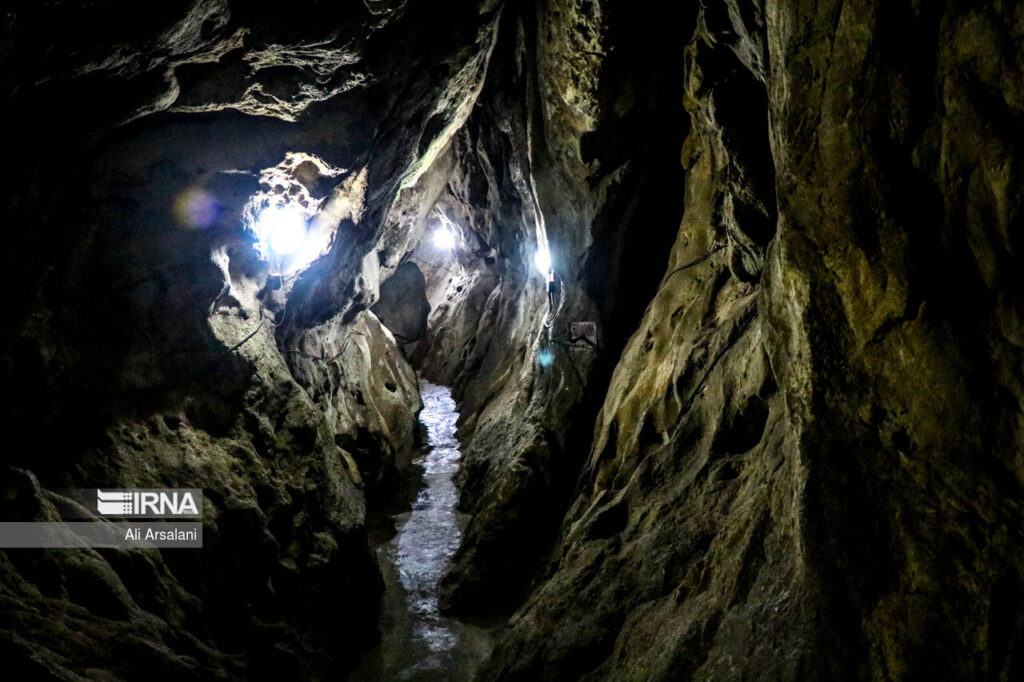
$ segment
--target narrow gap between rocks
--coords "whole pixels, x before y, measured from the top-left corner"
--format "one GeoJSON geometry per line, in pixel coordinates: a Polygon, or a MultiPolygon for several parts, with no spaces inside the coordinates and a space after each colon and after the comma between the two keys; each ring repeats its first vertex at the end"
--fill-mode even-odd
{"type": "Polygon", "coordinates": [[[419,380],[423,408],[419,414],[421,447],[388,503],[372,510],[368,519],[370,543],[379,562],[385,587],[380,616],[381,643],[364,657],[349,679],[371,682],[389,682],[395,680],[430,680],[458,682],[471,680],[480,663],[487,657],[492,647],[490,631],[496,623],[483,625],[467,623],[440,613],[439,586],[457,548],[467,518],[457,511],[458,493],[453,479],[462,456],[456,434],[458,413],[449,388],[419,380]]]}

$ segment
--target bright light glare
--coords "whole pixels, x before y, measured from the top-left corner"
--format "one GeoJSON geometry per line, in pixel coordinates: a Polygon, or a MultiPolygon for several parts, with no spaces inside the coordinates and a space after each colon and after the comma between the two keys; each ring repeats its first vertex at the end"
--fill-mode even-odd
{"type": "Polygon", "coordinates": [[[272,251],[279,255],[286,255],[295,251],[302,245],[307,233],[306,221],[300,208],[296,206],[273,206],[264,210],[257,220],[255,230],[257,234],[261,235],[272,251]]]}
{"type": "Polygon", "coordinates": [[[451,230],[446,227],[441,227],[434,231],[433,238],[434,245],[441,249],[449,250],[455,247],[455,237],[451,230]]]}
{"type": "Polygon", "coordinates": [[[534,259],[535,264],[539,271],[546,276],[549,275],[551,268],[551,256],[549,250],[545,247],[541,247],[536,253],[534,259]]]}

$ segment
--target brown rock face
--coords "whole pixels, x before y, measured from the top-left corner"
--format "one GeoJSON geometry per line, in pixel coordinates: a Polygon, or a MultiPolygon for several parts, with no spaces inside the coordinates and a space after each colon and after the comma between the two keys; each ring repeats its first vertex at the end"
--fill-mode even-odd
{"type": "Polygon", "coordinates": [[[392,482],[411,460],[419,399],[415,376],[391,334],[368,309],[409,244],[416,242],[437,191],[440,154],[476,93],[493,43],[493,12],[474,3],[453,3],[445,19],[386,3],[326,8],[315,2],[284,5],[198,1],[145,10],[145,21],[128,28],[142,9],[128,3],[21,3],[7,11],[0,73],[22,172],[2,196],[5,221],[19,225],[4,256],[4,282],[19,292],[2,332],[2,383],[16,399],[1,421],[13,441],[32,445],[3,449],[0,489],[20,501],[3,520],[56,518],[63,503],[55,489],[80,487],[200,487],[206,492],[203,552],[4,552],[0,561],[0,640],[12,671],[23,667],[39,678],[136,677],[139,670],[162,670],[179,679],[250,678],[310,679],[341,675],[375,639],[380,576],[365,536],[365,492],[392,482]],[[326,251],[302,272],[278,274],[273,263],[259,259],[243,219],[250,196],[277,193],[272,167],[321,206],[315,221],[335,238],[326,251]],[[293,153],[315,154],[325,165],[293,162],[293,153]]]}
{"type": "Polygon", "coordinates": [[[474,514],[441,595],[453,613],[482,617],[508,612],[522,599],[558,532],[558,523],[568,506],[589,445],[591,427],[617,356],[657,283],[682,210],[678,153],[685,131],[681,78],[684,47],[674,40],[655,41],[619,7],[607,22],[620,28],[605,36],[599,6],[546,5],[505,9],[487,83],[476,110],[454,143],[455,170],[439,209],[470,229],[476,252],[463,266],[474,274],[433,284],[447,292],[432,311],[427,346],[412,356],[428,376],[453,383],[461,410],[460,436],[466,444],[461,478],[461,510],[474,514]],[[534,254],[546,242],[551,251],[557,289],[549,296],[546,278],[534,265],[534,254]],[[590,343],[574,338],[573,323],[592,323],[598,332],[590,343]],[[626,54],[609,56],[613,40],[619,40],[626,54]]]}
{"type": "Polygon", "coordinates": [[[685,72],[692,131],[683,147],[686,207],[666,276],[617,365],[597,422],[592,452],[546,573],[502,633],[483,679],[1014,679],[1022,667],[1022,554],[1019,378],[1004,368],[1019,366],[1019,294],[1011,259],[1020,149],[1007,123],[1020,118],[1020,14],[1017,8],[833,3],[810,8],[784,3],[709,3],[700,9],[685,72]]]}
{"type": "Polygon", "coordinates": [[[205,489],[204,551],[0,551],[0,663],[40,679],[131,679],[150,668],[177,679],[334,679],[374,642],[381,579],[366,537],[366,505],[407,484],[420,404],[415,373],[453,387],[461,416],[460,510],[471,515],[440,592],[442,606],[454,615],[502,621],[479,680],[649,680],[1024,679],[1024,285],[1019,274],[1024,110],[1024,8],[1008,2],[705,0],[670,7],[613,0],[279,3],[196,0],[149,5],[117,2],[13,2],[0,27],[0,89],[10,136],[0,276],[10,303],[0,330],[0,383],[14,399],[0,417],[0,520],[56,520],[71,504],[58,490],[83,486],[185,486],[205,489]],[[326,245],[299,271],[267,258],[252,229],[253,197],[298,199],[326,245]]]}

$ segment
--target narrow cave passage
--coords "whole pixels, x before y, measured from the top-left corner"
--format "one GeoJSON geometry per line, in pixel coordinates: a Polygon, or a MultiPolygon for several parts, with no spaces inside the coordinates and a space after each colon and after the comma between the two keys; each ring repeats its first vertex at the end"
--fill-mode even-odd
{"type": "Polygon", "coordinates": [[[419,419],[426,432],[426,440],[410,471],[416,495],[409,511],[403,506],[389,511],[398,512],[389,518],[392,538],[378,532],[375,548],[385,584],[380,623],[381,643],[366,655],[349,679],[384,682],[403,680],[442,680],[457,682],[470,679],[491,648],[490,634],[485,629],[442,615],[439,602],[440,583],[458,546],[465,518],[457,512],[458,494],[453,480],[461,455],[455,434],[458,414],[450,389],[421,380],[419,389],[424,404],[419,419]]]}
{"type": "Polygon", "coordinates": [[[1024,680],[1024,265],[1024,35],[1024,2],[871,0],[808,3],[795,0],[288,0],[12,0],[0,20],[0,99],[10,171],[1,190],[0,389],[0,679],[205,682],[620,681],[1024,680]]]}

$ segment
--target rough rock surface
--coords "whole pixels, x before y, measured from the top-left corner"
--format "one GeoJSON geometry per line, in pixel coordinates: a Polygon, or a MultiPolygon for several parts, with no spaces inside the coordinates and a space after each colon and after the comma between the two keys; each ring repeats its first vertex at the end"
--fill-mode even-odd
{"type": "Polygon", "coordinates": [[[12,140],[12,155],[25,163],[2,197],[5,219],[18,226],[4,255],[3,283],[17,293],[2,332],[2,383],[17,400],[1,421],[10,438],[30,445],[4,451],[3,497],[20,501],[4,519],[55,518],[55,490],[67,487],[189,486],[207,491],[204,552],[3,552],[0,638],[8,665],[56,678],[134,678],[139,669],[162,670],[175,679],[252,678],[305,679],[342,673],[374,639],[381,578],[365,540],[365,493],[397,475],[411,458],[419,399],[415,377],[391,334],[368,309],[399,260],[387,253],[417,239],[446,167],[444,148],[477,93],[493,43],[494,12],[474,2],[454,2],[443,20],[427,9],[394,3],[281,4],[199,0],[146,8],[128,3],[20,3],[6,11],[0,67],[11,125],[27,133],[12,140]],[[297,166],[294,174],[323,205],[317,220],[332,220],[336,236],[330,251],[299,275],[280,276],[257,257],[241,217],[264,169],[280,165],[290,152],[313,153],[343,173],[333,180],[297,166]]]}
{"type": "MultiPolygon", "coordinates": [[[[356,461],[366,450],[356,439],[377,442],[376,457],[387,461],[410,456],[392,449],[412,441],[409,433],[393,434],[394,429],[412,430],[419,399],[414,378],[407,364],[381,361],[398,353],[392,338],[368,312],[352,327],[362,335],[317,378],[342,382],[326,402],[300,376],[293,378],[268,328],[259,330],[238,352],[250,365],[247,373],[239,370],[231,414],[210,415],[204,407],[188,400],[178,408],[115,422],[101,435],[102,441],[78,456],[70,469],[55,473],[29,456],[12,458],[43,472],[52,487],[201,487],[205,491],[203,552],[102,550],[12,551],[4,560],[3,622],[12,666],[31,660],[41,674],[91,676],[90,667],[129,679],[140,669],[163,669],[182,679],[202,678],[219,669],[237,676],[269,673],[307,677],[340,664],[373,641],[372,623],[376,615],[377,568],[366,551],[361,475],[356,461]],[[345,602],[349,618],[338,619],[334,604],[345,602]],[[335,641],[347,642],[339,656],[335,641]],[[373,396],[373,403],[358,400],[361,395],[373,396]],[[384,391],[385,383],[401,390],[384,391]]],[[[4,497],[12,505],[5,519],[60,519],[53,507],[70,502],[40,486],[33,473],[10,468],[4,476],[4,497]]],[[[228,343],[251,333],[251,325],[226,315],[212,324],[228,343]]]]}
{"type": "Polygon", "coordinates": [[[379,578],[365,539],[366,498],[393,485],[409,463],[419,401],[412,367],[454,389],[462,419],[461,509],[472,515],[442,593],[446,609],[469,617],[509,616],[479,679],[1020,679],[1024,673],[1023,292],[1015,256],[1021,245],[1024,8],[1008,1],[699,0],[668,9],[616,0],[286,2],[184,1],[12,2],[0,27],[0,93],[11,133],[2,208],[7,233],[0,277],[9,302],[0,331],[0,382],[14,398],[0,425],[11,444],[0,458],[0,507],[4,518],[57,519],[69,506],[61,487],[187,485],[207,490],[206,552],[186,555],[167,552],[0,552],[0,649],[5,661],[43,679],[133,678],[141,666],[177,679],[336,677],[373,641],[379,578]],[[283,275],[257,257],[242,215],[264,172],[294,153],[314,154],[338,174],[287,169],[319,205],[318,221],[335,239],[304,272],[283,275]],[[532,261],[548,245],[558,284],[552,292],[532,261]],[[457,246],[449,253],[424,238],[450,228],[457,246]],[[577,339],[577,322],[594,322],[596,340],[577,339]]]}
{"type": "Polygon", "coordinates": [[[430,306],[426,296],[426,283],[422,272],[416,262],[406,261],[386,280],[380,286],[379,299],[371,309],[384,325],[403,343],[415,342],[422,339],[426,333],[430,306]]]}
{"type": "Polygon", "coordinates": [[[653,291],[682,211],[677,145],[682,144],[682,45],[670,38],[656,39],[622,6],[606,17],[598,3],[540,3],[535,6],[506,6],[487,82],[473,116],[454,141],[455,169],[438,208],[450,222],[464,226],[466,248],[455,272],[441,271],[428,278],[428,290],[440,303],[432,309],[427,347],[417,348],[412,359],[432,379],[452,383],[461,408],[460,438],[465,441],[461,509],[473,515],[445,587],[444,602],[453,612],[477,617],[507,613],[521,600],[554,539],[588,448],[591,426],[617,355],[653,291]],[[549,300],[545,278],[533,265],[535,251],[548,242],[559,285],[549,300]],[[597,330],[597,346],[573,339],[573,322],[593,322],[597,330]],[[605,55],[614,39],[623,52],[605,55]],[[605,24],[620,26],[612,37],[602,29],[605,24]]]}
{"type": "Polygon", "coordinates": [[[665,278],[620,360],[597,421],[593,450],[546,574],[500,636],[483,679],[1015,679],[1024,666],[1019,377],[1008,367],[1020,367],[1019,288],[1012,274],[1013,225],[1019,225],[1020,147],[1011,131],[1021,117],[1021,8],[995,2],[978,9],[959,4],[740,2],[702,4],[688,56],[686,105],[694,125],[681,154],[687,170],[685,211],[665,278]]]}

